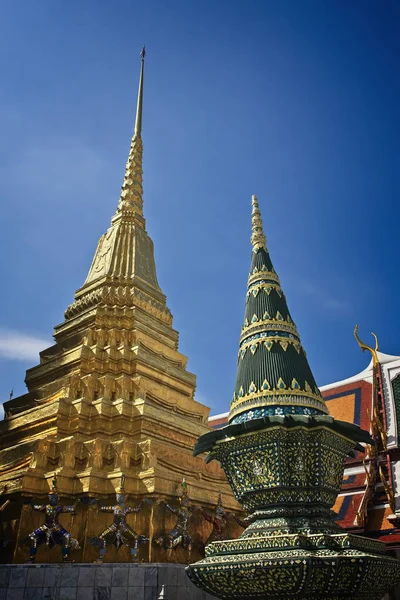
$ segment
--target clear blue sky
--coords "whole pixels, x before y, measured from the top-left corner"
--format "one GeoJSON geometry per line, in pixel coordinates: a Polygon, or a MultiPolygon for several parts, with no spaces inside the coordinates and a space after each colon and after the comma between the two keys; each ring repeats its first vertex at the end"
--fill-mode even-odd
{"type": "Polygon", "coordinates": [[[105,231],[116,207],[133,125],[141,47],[145,42],[148,50],[145,81],[144,127],[145,217],[155,248],[158,276],[180,334],[180,350],[189,356],[189,369],[198,376],[198,399],[210,405],[213,413],[227,410],[233,391],[238,346],[250,257],[250,194],[258,194],[271,255],[319,385],[348,377],[363,369],[369,361],[355,343],[352,332],[356,323],[367,342],[371,329],[378,334],[383,352],[400,355],[399,200],[399,112],[400,4],[395,0],[297,0],[221,1],[45,0],[3,1],[0,16],[0,195],[1,199],[0,394],[5,401],[12,386],[16,395],[24,392],[24,371],[37,362],[36,351],[50,345],[53,326],[63,321],[63,313],[86,276],[99,236],[105,231]]]}

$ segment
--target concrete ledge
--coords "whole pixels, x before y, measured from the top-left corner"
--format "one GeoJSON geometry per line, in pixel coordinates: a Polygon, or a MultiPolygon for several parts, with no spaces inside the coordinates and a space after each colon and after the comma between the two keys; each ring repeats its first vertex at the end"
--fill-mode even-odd
{"type": "Polygon", "coordinates": [[[101,565],[93,564],[72,564],[0,565],[0,600],[215,600],[214,597],[202,591],[191,583],[185,572],[185,565],[161,563],[141,564],[118,563],[112,564],[105,563],[101,565]]]}

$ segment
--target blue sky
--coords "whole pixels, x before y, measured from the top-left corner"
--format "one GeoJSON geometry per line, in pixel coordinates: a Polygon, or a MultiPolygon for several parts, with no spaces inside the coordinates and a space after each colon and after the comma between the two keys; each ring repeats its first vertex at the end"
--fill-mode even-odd
{"type": "Polygon", "coordinates": [[[399,106],[400,6],[397,1],[340,0],[181,1],[29,0],[5,1],[0,8],[0,196],[1,200],[0,399],[7,400],[10,389],[23,394],[25,369],[37,363],[37,351],[50,345],[53,326],[61,322],[75,290],[83,283],[99,237],[105,230],[116,207],[133,125],[141,45],[147,44],[144,117],[144,207],[148,230],[155,244],[158,277],[180,335],[180,350],[189,357],[189,369],[198,376],[197,398],[210,406],[213,413],[227,410],[234,386],[236,360],[250,257],[250,194],[258,195],[270,252],[319,385],[352,376],[370,362],[357,346],[351,332],[358,322],[362,339],[370,340],[369,331],[377,332],[383,352],[400,355],[398,306],[400,297],[398,230],[400,225],[399,190],[399,106]]]}

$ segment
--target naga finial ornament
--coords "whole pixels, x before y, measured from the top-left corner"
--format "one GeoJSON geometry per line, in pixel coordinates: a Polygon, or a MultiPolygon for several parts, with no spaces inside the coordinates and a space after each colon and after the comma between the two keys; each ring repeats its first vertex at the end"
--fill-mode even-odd
{"type": "Polygon", "coordinates": [[[256,195],[252,195],[252,226],[251,243],[253,248],[253,252],[257,252],[261,248],[266,249],[266,237],[264,233],[262,219],[256,195]]]}
{"type": "Polygon", "coordinates": [[[100,535],[94,537],[89,540],[91,544],[99,548],[99,558],[102,563],[108,546],[114,544],[118,550],[123,545],[129,546],[132,561],[136,561],[139,545],[149,540],[147,536],[137,534],[127,523],[126,518],[129,513],[139,513],[143,506],[143,502],[134,507],[126,506],[125,481],[126,476],[122,472],[120,482],[120,486],[116,494],[116,504],[108,506],[100,506],[99,511],[113,514],[113,523],[106,528],[100,535]]]}
{"type": "Polygon", "coordinates": [[[79,542],[71,536],[71,534],[62,527],[58,520],[60,513],[75,513],[76,508],[80,500],[78,499],[73,506],[67,506],[59,505],[58,501],[59,499],[57,485],[57,477],[54,473],[51,490],[48,495],[49,504],[33,504],[32,508],[35,511],[45,513],[45,523],[33,531],[22,542],[30,545],[30,560],[33,564],[36,559],[37,548],[44,543],[50,548],[56,545],[61,545],[63,562],[68,561],[70,550],[80,550],[79,542]]]}
{"type": "Polygon", "coordinates": [[[373,348],[367,345],[361,341],[358,335],[358,331],[359,327],[360,326],[356,325],[354,331],[354,335],[358,344],[363,352],[366,350],[370,351],[372,356],[374,366],[375,364],[376,366],[379,362],[378,354],[379,348],[379,344],[378,339],[375,333],[371,332],[372,335],[375,339],[375,348],[373,348]]]}

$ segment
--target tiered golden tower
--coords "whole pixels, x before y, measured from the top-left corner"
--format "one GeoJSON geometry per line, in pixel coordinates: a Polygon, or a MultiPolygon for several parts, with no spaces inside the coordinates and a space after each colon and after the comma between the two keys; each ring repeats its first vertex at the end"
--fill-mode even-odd
{"type": "MultiPolygon", "coordinates": [[[[155,500],[166,496],[172,503],[180,496],[182,476],[186,478],[191,502],[207,507],[214,507],[221,490],[225,508],[235,510],[238,506],[232,496],[223,472],[217,464],[206,465],[203,460],[192,456],[193,446],[198,437],[207,431],[208,408],[194,400],[196,377],[186,369],[187,358],[178,351],[178,333],[172,328],[172,317],[157,281],[152,242],[146,231],[142,195],[142,120],[144,52],[142,58],[135,127],[118,206],[108,230],[100,239],[86,280],[65,312],[65,321],[55,328],[54,345],[40,353],[40,364],[28,370],[26,376],[28,393],[5,403],[5,419],[0,424],[0,483],[3,487],[3,497],[12,501],[3,515],[4,538],[10,541],[3,554],[3,561],[25,561],[29,553],[20,543],[42,521],[23,500],[27,497],[43,498],[48,492],[56,472],[59,495],[69,501],[83,497],[75,515],[61,515],[60,521],[82,545],[74,555],[75,560],[85,562],[96,559],[96,551],[87,541],[108,525],[109,516],[98,512],[95,504],[84,499],[112,497],[125,473],[125,490],[132,502],[145,497],[155,500]]],[[[150,543],[140,548],[139,559],[147,561],[187,562],[182,550],[169,554],[150,541],[175,523],[155,501],[131,519],[136,531],[149,537],[150,543]]],[[[195,549],[207,536],[207,525],[199,519],[194,531],[195,549]]],[[[60,560],[58,553],[39,548],[37,558],[40,563],[60,560]]],[[[129,560],[129,554],[122,549],[118,555],[112,549],[106,560],[129,560]]]]}

